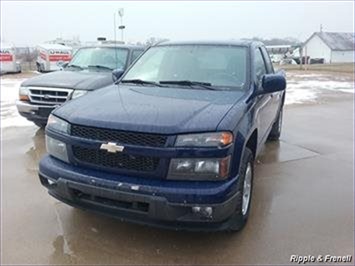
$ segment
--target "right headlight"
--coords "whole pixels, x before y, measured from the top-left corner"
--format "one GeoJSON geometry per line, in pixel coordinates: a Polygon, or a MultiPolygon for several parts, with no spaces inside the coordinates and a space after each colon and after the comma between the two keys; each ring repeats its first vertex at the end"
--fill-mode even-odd
{"type": "Polygon", "coordinates": [[[47,122],[47,128],[50,130],[56,131],[57,132],[69,134],[69,130],[70,124],[64,120],[57,117],[51,114],[50,115],[47,122]]]}
{"type": "MultiPolygon", "coordinates": [[[[46,148],[48,153],[52,156],[63,161],[68,162],[68,157],[67,148],[65,143],[59,140],[46,135],[46,148]]],[[[51,114],[48,119],[47,125],[47,129],[57,132],[62,133],[69,134],[70,126],[70,124],[64,120],[57,117],[51,114]]]]}
{"type": "Polygon", "coordinates": [[[29,101],[29,89],[26,87],[22,87],[22,85],[19,89],[19,100],[24,101],[29,101]]]}
{"type": "Polygon", "coordinates": [[[46,148],[48,153],[52,156],[60,160],[67,162],[69,162],[68,157],[67,148],[65,143],[61,141],[48,136],[47,134],[46,137],[46,148]]]}

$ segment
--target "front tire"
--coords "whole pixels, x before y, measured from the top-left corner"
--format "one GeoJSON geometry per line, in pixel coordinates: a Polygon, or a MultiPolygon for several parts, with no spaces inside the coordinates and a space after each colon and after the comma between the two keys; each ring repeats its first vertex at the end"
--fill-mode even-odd
{"type": "Polygon", "coordinates": [[[277,119],[274,123],[268,137],[269,142],[270,141],[275,141],[279,140],[281,133],[282,126],[283,112],[283,105],[280,109],[277,119]]]}
{"type": "Polygon", "coordinates": [[[252,152],[249,148],[245,148],[245,150],[242,158],[240,170],[239,175],[239,179],[237,185],[237,193],[239,193],[238,198],[236,211],[232,218],[232,222],[229,229],[231,231],[238,231],[242,229],[245,225],[248,219],[250,210],[252,195],[253,186],[254,168],[254,157],[252,152]]]}
{"type": "Polygon", "coordinates": [[[42,69],[40,64],[38,62],[37,65],[37,71],[40,73],[42,73],[42,69]]]}

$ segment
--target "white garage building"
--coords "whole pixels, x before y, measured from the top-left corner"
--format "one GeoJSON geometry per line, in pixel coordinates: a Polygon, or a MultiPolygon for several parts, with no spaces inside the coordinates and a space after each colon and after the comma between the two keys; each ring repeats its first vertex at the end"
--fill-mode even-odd
{"type": "Polygon", "coordinates": [[[304,44],[303,48],[303,52],[304,56],[308,56],[312,59],[324,59],[324,63],[347,63],[354,62],[354,33],[323,32],[314,32],[311,36],[304,44]]]}

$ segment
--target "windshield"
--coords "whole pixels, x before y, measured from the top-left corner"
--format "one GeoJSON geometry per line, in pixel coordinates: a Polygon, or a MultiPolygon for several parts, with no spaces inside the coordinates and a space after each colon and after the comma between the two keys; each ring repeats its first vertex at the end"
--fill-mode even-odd
{"type": "Polygon", "coordinates": [[[246,71],[247,47],[214,45],[173,45],[171,46],[158,46],[150,48],[133,66],[124,77],[122,81],[137,80],[165,84],[172,84],[191,85],[197,82],[210,85],[222,89],[242,89],[246,81],[246,71]],[[185,82],[190,80],[190,83],[185,82]]]}
{"type": "Polygon", "coordinates": [[[91,48],[83,48],[78,50],[75,54],[73,58],[68,66],[74,66],[79,67],[83,69],[91,67],[100,67],[103,69],[111,70],[116,69],[125,69],[128,54],[128,50],[122,48],[95,47],[91,48]]]}

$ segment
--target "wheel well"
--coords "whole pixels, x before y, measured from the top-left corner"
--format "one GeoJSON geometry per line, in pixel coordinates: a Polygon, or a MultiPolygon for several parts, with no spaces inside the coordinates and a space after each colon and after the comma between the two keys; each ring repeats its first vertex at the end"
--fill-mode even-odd
{"type": "Polygon", "coordinates": [[[256,128],[250,136],[246,144],[246,147],[250,149],[252,151],[254,159],[255,159],[256,155],[257,147],[257,130],[256,128]]]}

